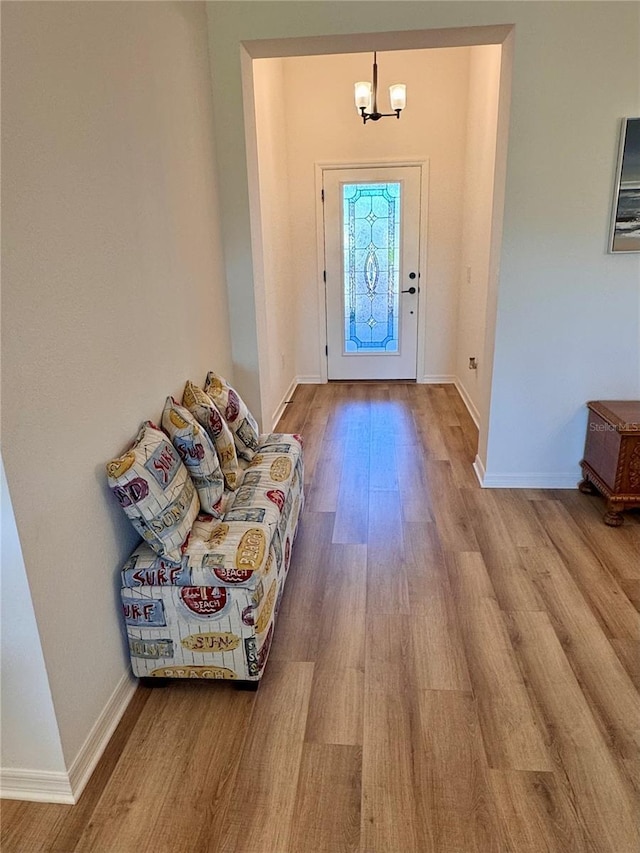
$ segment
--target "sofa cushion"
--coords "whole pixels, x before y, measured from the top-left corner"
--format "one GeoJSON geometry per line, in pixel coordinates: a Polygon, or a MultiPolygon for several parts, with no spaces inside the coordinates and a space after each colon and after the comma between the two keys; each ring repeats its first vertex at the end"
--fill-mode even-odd
{"type": "Polygon", "coordinates": [[[172,397],[167,397],[162,417],[162,427],[169,436],[187,469],[197,490],[202,511],[219,518],[222,513],[221,499],[224,491],[224,478],[215,448],[208,434],[187,409],[179,405],[172,397]]]}
{"type": "Polygon", "coordinates": [[[184,390],[182,403],[194,416],[210,437],[215,447],[227,488],[233,490],[238,487],[241,473],[237,456],[233,435],[211,398],[200,388],[188,381],[184,390]]]}
{"type": "Polygon", "coordinates": [[[258,449],[259,431],[256,421],[241,397],[227,382],[224,378],[211,371],[207,374],[204,391],[211,398],[232,432],[238,455],[250,462],[258,449]]]}
{"type": "Polygon", "coordinates": [[[155,553],[173,562],[180,562],[183,548],[200,508],[199,498],[192,481],[176,450],[163,432],[148,420],[142,426],[135,440],[127,452],[106,464],[109,485],[132,524],[155,553]]]}
{"type": "Polygon", "coordinates": [[[291,503],[302,490],[302,446],[300,437],[282,434],[261,435],[256,453],[251,463],[247,465],[240,488],[232,495],[225,513],[225,521],[233,521],[251,520],[280,527],[290,513],[291,503]]]}

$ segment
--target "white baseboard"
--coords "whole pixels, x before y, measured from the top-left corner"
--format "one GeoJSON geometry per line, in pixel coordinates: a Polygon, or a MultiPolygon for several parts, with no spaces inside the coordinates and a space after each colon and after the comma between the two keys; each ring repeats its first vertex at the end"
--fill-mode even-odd
{"type": "Polygon", "coordinates": [[[480,430],[480,414],[461,381],[456,376],[454,383],[468,411],[476,426],[480,430]]]}
{"type": "Polygon", "coordinates": [[[0,769],[0,794],[1,798],[38,802],[75,804],[81,795],[129,703],[137,687],[137,681],[128,670],[123,676],[90,732],[74,761],[68,773],[18,769],[0,769]]]}
{"type": "Polygon", "coordinates": [[[457,376],[445,374],[440,375],[424,375],[418,382],[418,384],[454,384],[467,408],[471,417],[479,429],[480,418],[478,410],[474,404],[457,376]]]}
{"type": "Polygon", "coordinates": [[[273,431],[284,412],[286,404],[291,398],[297,385],[306,384],[326,384],[320,375],[296,375],[272,417],[272,431],[273,431]]]}
{"type": "Polygon", "coordinates": [[[68,804],[74,805],[76,801],[70,782],[68,774],[63,772],[51,772],[22,769],[1,769],[0,774],[0,798],[36,802],[68,804]]]}
{"type": "Polygon", "coordinates": [[[473,467],[480,484],[483,488],[536,489],[575,489],[580,478],[578,474],[573,473],[557,474],[538,474],[534,473],[516,474],[495,474],[487,473],[480,457],[476,455],[473,467]]]}
{"type": "Polygon", "coordinates": [[[69,771],[69,779],[74,798],[78,800],[132,698],[139,681],[127,670],[112,694],[73,762],[69,771]]]}
{"type": "Polygon", "coordinates": [[[286,404],[291,398],[298,383],[298,378],[295,376],[272,416],[272,422],[271,431],[273,432],[277,424],[284,412],[286,404]]]}
{"type": "Polygon", "coordinates": [[[418,380],[418,384],[455,384],[456,378],[454,375],[435,375],[425,375],[420,379],[418,380]]]}
{"type": "Polygon", "coordinates": [[[473,463],[473,468],[479,482],[482,487],[486,486],[485,485],[485,478],[486,474],[484,465],[479,455],[476,455],[475,459],[473,463]]]}
{"type": "Polygon", "coordinates": [[[497,474],[484,472],[481,481],[482,488],[537,489],[576,489],[581,476],[576,473],[568,473],[555,474],[551,473],[497,474]]]}

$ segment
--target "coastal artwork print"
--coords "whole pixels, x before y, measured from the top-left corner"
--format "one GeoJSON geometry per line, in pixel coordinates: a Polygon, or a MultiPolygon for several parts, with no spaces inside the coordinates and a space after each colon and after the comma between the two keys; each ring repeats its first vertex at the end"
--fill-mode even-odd
{"type": "Polygon", "coordinates": [[[640,252],[640,118],[628,118],[623,120],[618,171],[618,180],[614,200],[613,219],[611,233],[610,252],[640,252]]]}

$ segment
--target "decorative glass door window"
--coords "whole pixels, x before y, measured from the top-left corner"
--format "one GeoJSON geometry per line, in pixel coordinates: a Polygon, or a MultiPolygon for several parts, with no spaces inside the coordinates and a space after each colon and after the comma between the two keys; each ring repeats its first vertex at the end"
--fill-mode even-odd
{"type": "Polygon", "coordinates": [[[397,182],[344,184],[342,193],[344,272],[344,354],[398,353],[399,349],[399,288],[401,183],[397,182]]]}

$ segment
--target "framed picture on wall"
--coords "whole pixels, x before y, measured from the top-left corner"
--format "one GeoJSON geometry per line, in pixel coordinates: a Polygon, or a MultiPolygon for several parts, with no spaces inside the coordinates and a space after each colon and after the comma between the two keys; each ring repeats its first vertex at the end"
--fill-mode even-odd
{"type": "Polygon", "coordinates": [[[640,118],[627,118],[622,121],[621,135],[616,184],[613,203],[613,211],[609,250],[614,253],[629,252],[640,252],[640,118]]]}

